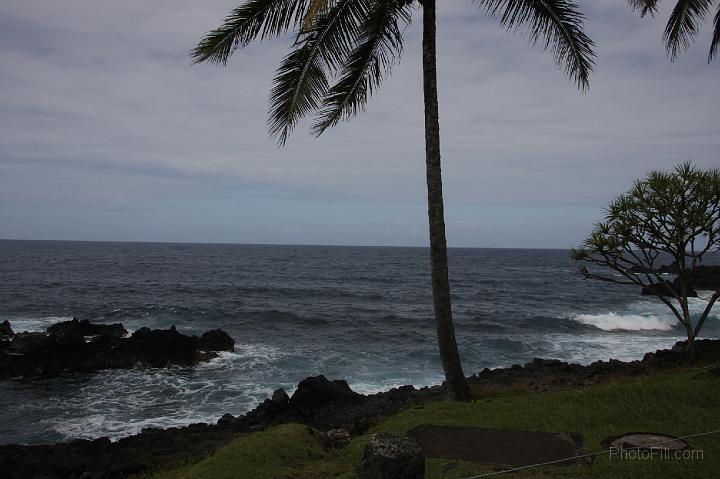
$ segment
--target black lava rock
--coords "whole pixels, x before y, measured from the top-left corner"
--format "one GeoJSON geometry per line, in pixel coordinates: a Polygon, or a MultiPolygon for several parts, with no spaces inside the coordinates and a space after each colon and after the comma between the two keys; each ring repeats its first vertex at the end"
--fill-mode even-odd
{"type": "Polygon", "coordinates": [[[694,268],[689,272],[689,281],[693,288],[704,290],[720,290],[720,266],[716,265],[712,266],[701,265],[694,268]]]}
{"type": "Polygon", "coordinates": [[[1,323],[0,324],[0,338],[12,338],[15,334],[12,329],[9,321],[7,320],[6,320],[1,323]]]}
{"type": "Polygon", "coordinates": [[[206,351],[224,351],[233,352],[234,350],[235,341],[227,333],[220,329],[213,329],[202,334],[199,345],[200,349],[206,351]]]}
{"type": "Polygon", "coordinates": [[[423,479],[425,470],[425,459],[419,444],[413,439],[382,432],[371,436],[367,443],[360,463],[357,468],[357,479],[423,479]]]}
{"type": "Polygon", "coordinates": [[[117,352],[127,358],[134,366],[157,367],[165,367],[172,364],[191,366],[199,363],[199,342],[197,338],[180,334],[173,325],[169,330],[151,330],[147,328],[142,328],[138,330],[127,340],[118,343],[117,352]]]}
{"type": "Polygon", "coordinates": [[[47,329],[48,333],[58,335],[66,335],[89,336],[103,335],[115,337],[123,337],[128,333],[122,324],[118,323],[112,324],[99,324],[91,323],[87,320],[80,320],[73,318],[72,320],[58,323],[52,325],[47,329]]]}
{"type": "Polygon", "coordinates": [[[343,406],[359,403],[362,399],[362,395],[352,391],[346,381],[342,380],[338,380],[330,381],[323,375],[313,377],[309,377],[300,382],[297,389],[291,397],[289,402],[291,407],[297,410],[310,414],[330,405],[337,406],[343,406]]]}
{"type": "MultiPolygon", "coordinates": [[[[656,283],[643,287],[641,291],[641,296],[673,296],[672,290],[679,295],[681,291],[680,286],[677,282],[672,282],[666,281],[663,283],[656,283]]],[[[688,297],[697,297],[697,291],[689,287],[687,294],[688,297]]]]}
{"type": "MultiPolygon", "coordinates": [[[[106,369],[125,369],[141,367],[166,367],[172,365],[193,366],[204,360],[216,357],[216,353],[203,351],[200,338],[179,333],[174,326],[168,330],[153,330],[141,328],[128,338],[121,337],[127,333],[121,324],[109,325],[97,325],[76,319],[51,326],[48,333],[30,332],[15,334],[11,340],[0,340],[0,378],[43,376],[55,376],[65,373],[86,373],[106,369]],[[86,341],[86,336],[93,336],[90,341],[86,341]]],[[[205,348],[228,348],[233,339],[220,330],[215,330],[208,336],[215,339],[215,344],[205,344],[205,348]]]]}

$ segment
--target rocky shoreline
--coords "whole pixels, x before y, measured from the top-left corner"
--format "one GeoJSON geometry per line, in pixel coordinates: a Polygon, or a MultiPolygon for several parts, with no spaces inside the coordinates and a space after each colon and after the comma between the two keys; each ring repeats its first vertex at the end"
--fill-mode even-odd
{"type": "Polygon", "coordinates": [[[0,324],[0,379],[23,377],[50,377],[71,373],[90,373],[105,369],[160,368],[176,365],[183,366],[194,366],[201,362],[216,358],[219,351],[233,351],[235,342],[227,333],[218,329],[205,332],[201,337],[180,334],[174,326],[167,330],[153,330],[143,327],[127,337],[128,332],[122,324],[96,324],[74,318],[73,320],[54,324],[44,332],[29,332],[15,333],[7,320],[0,324]]]}
{"type": "MultiPolygon", "coordinates": [[[[486,369],[468,378],[476,388],[491,390],[500,388],[517,387],[527,388],[539,392],[560,388],[589,386],[615,377],[647,375],[667,369],[704,364],[713,364],[720,366],[720,340],[703,339],[694,341],[694,352],[691,358],[686,355],[685,341],[678,342],[670,349],[660,350],[646,353],[642,359],[628,362],[611,359],[607,361],[597,361],[587,365],[563,362],[555,359],[543,359],[537,358],[523,366],[517,364],[508,368],[486,369]]],[[[720,375],[720,367],[713,369],[715,375],[720,375]]]]}
{"type": "MultiPolygon", "coordinates": [[[[382,418],[412,406],[445,398],[444,386],[420,388],[406,386],[371,395],[364,395],[354,392],[345,381],[316,376],[303,379],[290,397],[282,388],[253,410],[238,417],[227,414],[213,424],[194,424],[186,427],[166,429],[145,429],[139,434],[112,442],[106,438],[36,446],[0,445],[0,469],[8,479],[32,477],[85,479],[122,478],[185,462],[197,460],[216,450],[234,438],[279,424],[291,422],[304,424],[317,430],[319,436],[329,445],[347,440],[352,436],[361,434],[382,418]]],[[[486,369],[468,378],[479,393],[516,386],[543,392],[554,388],[581,387],[618,377],[650,374],[665,369],[702,364],[717,364],[720,360],[720,340],[700,340],[695,342],[695,355],[689,360],[683,351],[683,343],[678,343],[671,349],[646,354],[642,360],[625,362],[615,360],[599,361],[586,366],[549,359],[536,359],[523,366],[514,364],[511,368],[486,369]]],[[[713,374],[720,375],[720,368],[715,367],[713,374]]]]}

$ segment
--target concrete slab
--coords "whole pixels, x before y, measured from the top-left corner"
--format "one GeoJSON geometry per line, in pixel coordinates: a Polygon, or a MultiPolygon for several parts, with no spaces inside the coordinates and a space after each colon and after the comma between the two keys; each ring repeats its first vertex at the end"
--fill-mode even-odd
{"type": "MultiPolygon", "coordinates": [[[[575,434],[501,429],[420,425],[407,433],[418,441],[426,457],[452,459],[489,464],[502,464],[516,467],[558,460],[580,454],[580,436],[575,434]]],[[[587,462],[583,459],[561,462],[557,465],[567,465],[587,462]]]]}

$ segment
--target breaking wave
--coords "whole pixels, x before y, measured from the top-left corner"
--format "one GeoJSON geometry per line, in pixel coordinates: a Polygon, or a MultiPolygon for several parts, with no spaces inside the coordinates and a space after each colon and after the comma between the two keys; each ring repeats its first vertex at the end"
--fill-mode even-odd
{"type": "Polygon", "coordinates": [[[676,326],[676,320],[669,318],[662,318],[658,316],[649,314],[645,315],[635,314],[619,314],[612,312],[597,314],[578,314],[571,318],[576,321],[583,324],[592,326],[607,331],[621,330],[630,331],[648,331],[652,330],[665,331],[671,331],[676,326]]]}

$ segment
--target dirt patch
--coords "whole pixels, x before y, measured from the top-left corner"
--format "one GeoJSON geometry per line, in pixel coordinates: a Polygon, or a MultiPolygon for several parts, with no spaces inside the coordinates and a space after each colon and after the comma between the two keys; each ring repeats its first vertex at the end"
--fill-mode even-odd
{"type": "MultiPolygon", "coordinates": [[[[426,457],[461,460],[486,464],[502,464],[512,466],[522,466],[558,460],[580,454],[580,436],[571,434],[499,429],[419,425],[407,434],[418,441],[426,457]]],[[[580,459],[558,463],[558,465],[576,464],[584,461],[580,459]]]]}

